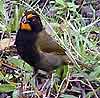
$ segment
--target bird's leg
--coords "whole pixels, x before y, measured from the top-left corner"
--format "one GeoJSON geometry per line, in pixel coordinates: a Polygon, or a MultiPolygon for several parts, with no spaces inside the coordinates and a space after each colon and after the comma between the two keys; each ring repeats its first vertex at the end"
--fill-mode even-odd
{"type": "Polygon", "coordinates": [[[47,98],[49,98],[51,93],[52,88],[53,88],[54,83],[53,79],[54,81],[54,74],[52,74],[52,76],[50,80],[50,85],[49,90],[47,96],[47,98]]]}
{"type": "Polygon", "coordinates": [[[47,79],[44,84],[40,90],[41,91],[43,92],[46,87],[48,84],[50,80],[51,79],[47,79]]]}
{"type": "Polygon", "coordinates": [[[34,90],[37,95],[37,96],[41,97],[42,95],[41,91],[39,91],[36,85],[36,78],[38,74],[37,72],[33,77],[32,81],[33,79],[33,84],[32,82],[33,85],[32,86],[34,90]]]}
{"type": "Polygon", "coordinates": [[[37,79],[38,81],[37,86],[40,85],[41,84],[41,87],[39,86],[39,90],[42,92],[46,89],[50,81],[50,77],[52,76],[48,76],[50,75],[46,72],[41,70],[38,70],[38,74],[37,79]],[[41,83],[38,82],[40,81],[41,83]],[[38,78],[38,76],[39,76],[39,77],[38,78]]]}

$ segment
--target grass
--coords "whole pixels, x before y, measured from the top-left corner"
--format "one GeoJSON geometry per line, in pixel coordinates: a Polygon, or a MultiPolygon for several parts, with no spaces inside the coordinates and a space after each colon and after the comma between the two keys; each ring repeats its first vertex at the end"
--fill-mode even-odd
{"type": "MultiPolygon", "coordinates": [[[[9,22],[5,24],[6,20],[5,15],[2,11],[4,5],[4,2],[1,0],[0,3],[2,7],[0,7],[0,30],[3,32],[10,32],[10,36],[14,30],[15,31],[17,32],[19,25],[20,19],[22,15],[23,12],[27,9],[35,10],[40,16],[44,26],[47,30],[50,29],[50,33],[52,37],[56,40],[57,40],[58,44],[66,50],[65,52],[66,54],[74,64],[74,67],[69,65],[67,65],[67,67],[64,65],[55,71],[53,72],[51,82],[47,84],[50,89],[41,94],[46,97],[46,93],[48,97],[48,98],[52,98],[51,97],[52,94],[53,98],[57,98],[61,95],[61,98],[77,98],[72,92],[72,88],[70,91],[69,87],[71,84],[71,87],[76,87],[76,92],[74,93],[78,93],[78,89],[84,91],[82,92],[81,93],[85,98],[89,98],[94,95],[97,98],[99,98],[98,91],[100,87],[97,86],[98,82],[100,83],[100,53],[97,49],[97,42],[100,42],[100,38],[96,40],[91,41],[89,37],[90,37],[92,31],[99,32],[100,32],[100,27],[96,26],[97,23],[100,22],[100,18],[99,17],[95,19],[95,10],[91,4],[91,8],[93,11],[93,15],[92,22],[87,25],[86,24],[85,18],[77,11],[78,5],[75,5],[74,0],[68,0],[71,2],[65,2],[62,0],[55,0],[55,2],[51,1],[49,5],[48,6],[46,1],[41,9],[38,5],[37,7],[39,0],[38,1],[34,3],[34,1],[29,4],[29,3],[22,0],[23,1],[14,1],[12,2],[14,7],[14,17],[11,18],[9,22]],[[77,63],[76,59],[80,59],[84,64],[93,65],[92,67],[90,66],[84,68],[77,64],[77,63]],[[89,86],[91,93],[85,91],[89,86]],[[95,81],[96,86],[95,84],[96,89],[95,90],[92,81],[95,81]],[[87,86],[84,90],[81,85],[87,86]],[[69,89],[71,94],[67,94],[69,89]],[[50,13],[50,9],[52,13],[51,15],[50,13]],[[50,15],[47,14],[49,13],[50,15]]],[[[0,74],[1,80],[6,81],[6,82],[11,84],[13,79],[20,79],[14,83],[16,83],[16,85],[20,83],[22,88],[24,87],[24,84],[28,87],[32,89],[27,91],[27,93],[32,90],[35,91],[31,86],[34,86],[34,84],[31,70],[33,69],[28,65],[24,65],[22,60],[20,59],[16,59],[12,56],[11,58],[10,54],[7,58],[7,59],[10,64],[12,64],[16,65],[16,72],[15,69],[13,74],[4,72],[4,70],[0,72],[0,74]]],[[[17,92],[18,93],[14,86],[13,90],[13,94],[17,92]]],[[[4,91],[8,88],[3,88],[3,92],[4,91]]],[[[25,88],[24,91],[22,92],[25,92],[25,88]]],[[[1,64],[3,67],[2,63],[1,64]]],[[[13,69],[9,69],[12,70],[13,70],[13,69]]],[[[19,91],[21,90],[20,88],[19,91]]]]}

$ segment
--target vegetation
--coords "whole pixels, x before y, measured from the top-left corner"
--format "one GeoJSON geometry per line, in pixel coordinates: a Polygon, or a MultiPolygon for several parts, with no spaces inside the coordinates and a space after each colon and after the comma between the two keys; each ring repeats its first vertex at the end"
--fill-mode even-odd
{"type": "Polygon", "coordinates": [[[23,97],[19,97],[20,98],[37,98],[42,96],[42,98],[99,98],[100,96],[100,7],[99,0],[42,0],[25,0],[13,0],[9,1],[11,5],[11,7],[9,7],[7,3],[4,2],[7,0],[0,0],[0,39],[1,37],[0,44],[0,98],[4,98],[4,96],[9,96],[14,98],[18,98],[18,96],[22,96],[23,93],[23,97]],[[37,76],[36,80],[34,83],[33,70],[30,65],[26,64],[20,57],[19,59],[14,46],[15,35],[18,29],[20,20],[25,10],[33,10],[37,12],[40,16],[45,28],[52,36],[54,38],[57,40],[58,44],[66,50],[65,52],[74,63],[75,63],[74,66],[70,65],[63,65],[52,73],[52,77],[51,79],[47,78],[45,78],[41,75],[37,76]],[[89,65],[87,66],[79,66],[75,60],[76,58],[80,59],[83,63],[89,65]],[[42,90],[38,91],[37,91],[34,86],[35,85],[42,90]],[[7,12],[7,6],[10,8],[7,12]],[[10,18],[6,16],[8,16],[9,14],[10,18]],[[9,12],[12,10],[12,13],[9,12]],[[47,85],[45,83],[46,81],[47,85]]]}

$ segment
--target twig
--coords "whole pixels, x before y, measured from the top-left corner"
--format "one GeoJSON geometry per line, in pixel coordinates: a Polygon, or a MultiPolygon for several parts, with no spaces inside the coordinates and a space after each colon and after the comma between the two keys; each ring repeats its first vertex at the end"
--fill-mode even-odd
{"type": "Polygon", "coordinates": [[[70,74],[67,76],[67,81],[66,79],[67,82],[65,87],[63,91],[61,92],[64,93],[66,91],[67,87],[68,87],[70,74]]]}
{"type": "Polygon", "coordinates": [[[53,87],[53,80],[54,74],[52,74],[51,80],[51,84],[47,97],[48,98],[50,97],[51,91],[53,87]]]}
{"type": "Polygon", "coordinates": [[[9,65],[11,64],[2,63],[4,62],[0,61],[0,65],[1,63],[2,65],[14,70],[16,70],[18,69],[9,65]]]}
{"type": "Polygon", "coordinates": [[[47,4],[49,0],[46,0],[46,1],[41,11],[43,12],[43,11],[47,4]]]}
{"type": "Polygon", "coordinates": [[[42,87],[40,91],[43,91],[46,86],[48,83],[50,79],[47,79],[43,86],[42,87]]]}
{"type": "Polygon", "coordinates": [[[38,97],[39,98],[41,98],[42,94],[41,91],[39,91],[35,84],[35,79],[38,74],[38,73],[34,75],[33,78],[32,78],[34,83],[33,83],[32,87],[34,90],[34,91],[38,97]]]}
{"type": "Polygon", "coordinates": [[[59,89],[57,93],[57,96],[54,98],[59,98],[59,96],[61,92],[62,87],[66,79],[67,83],[65,89],[64,88],[63,93],[68,86],[69,82],[68,81],[70,74],[66,76],[61,83],[59,89]]]}
{"type": "MultiPolygon", "coordinates": [[[[39,0],[37,1],[36,2],[33,7],[34,7],[41,1],[39,0]]],[[[32,5],[32,4],[31,3],[31,5],[32,5]]]]}
{"type": "Polygon", "coordinates": [[[99,98],[96,93],[94,89],[88,79],[85,80],[88,82],[89,86],[93,92],[96,98],[99,98]]]}

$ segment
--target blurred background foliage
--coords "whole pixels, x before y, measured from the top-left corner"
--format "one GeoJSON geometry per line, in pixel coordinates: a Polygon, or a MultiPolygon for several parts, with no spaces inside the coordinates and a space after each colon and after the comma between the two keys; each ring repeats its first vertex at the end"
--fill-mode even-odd
{"type": "MultiPolygon", "coordinates": [[[[84,69],[81,68],[81,70],[80,74],[83,75],[83,73],[88,74],[89,79],[92,80],[96,80],[100,81],[100,7],[97,8],[97,5],[94,0],[82,0],[85,1],[81,6],[81,2],[77,2],[81,0],[0,0],[0,32],[5,32],[11,35],[13,33],[17,34],[16,33],[19,27],[20,19],[23,14],[25,10],[34,10],[38,12],[39,11],[40,16],[46,30],[49,31],[52,36],[53,37],[57,40],[58,44],[60,44],[66,51],[67,49],[66,54],[70,55],[73,59],[78,58],[87,64],[90,64],[95,65],[92,68],[84,69]]],[[[62,81],[68,74],[69,73],[75,73],[78,71],[73,70],[73,67],[71,71],[69,70],[70,68],[69,66],[65,67],[64,65],[64,68],[61,68],[57,69],[56,72],[59,77],[62,77],[62,81]],[[62,69],[63,69],[63,73],[62,74],[62,69]],[[60,75],[63,74],[62,76],[60,75]]],[[[13,58],[9,60],[10,62],[15,64],[19,67],[20,64],[21,68],[20,66],[21,69],[25,69],[31,71],[32,71],[32,68],[26,67],[26,68],[22,66],[22,61],[21,64],[19,59],[19,63],[16,59],[13,58]]],[[[63,95],[65,96],[64,98],[69,98],[69,96],[67,97],[67,95],[63,95]]],[[[99,2],[99,0],[96,1],[99,2]]],[[[1,75],[0,75],[1,77],[3,76],[1,75]]],[[[27,78],[29,76],[28,74],[27,78]]],[[[30,65],[25,65],[28,66],[30,65]]],[[[76,97],[71,97],[74,98],[76,97]]]]}

